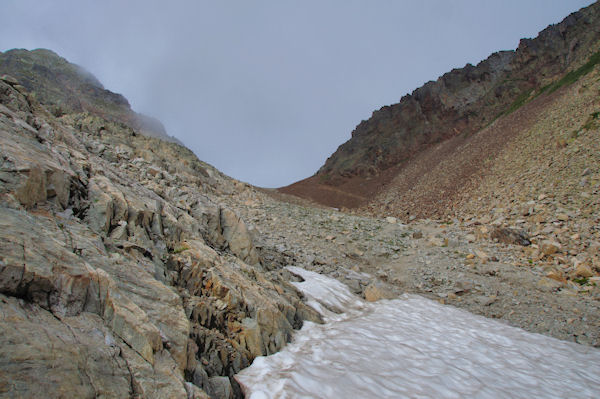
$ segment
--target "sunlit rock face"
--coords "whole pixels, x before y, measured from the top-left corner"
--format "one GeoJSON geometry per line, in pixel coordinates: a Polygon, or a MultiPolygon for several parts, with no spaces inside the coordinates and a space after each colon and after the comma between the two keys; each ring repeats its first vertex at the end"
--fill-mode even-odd
{"type": "Polygon", "coordinates": [[[293,398],[308,397],[331,398],[370,397],[385,398],[414,397],[425,398],[533,398],[591,398],[600,396],[600,351],[525,331],[414,295],[405,295],[398,299],[368,303],[351,294],[344,285],[321,275],[297,268],[289,268],[292,272],[301,276],[305,282],[295,283],[309,299],[311,304],[325,315],[326,324],[307,323],[283,351],[271,356],[258,358],[236,377],[250,398],[293,398]]]}

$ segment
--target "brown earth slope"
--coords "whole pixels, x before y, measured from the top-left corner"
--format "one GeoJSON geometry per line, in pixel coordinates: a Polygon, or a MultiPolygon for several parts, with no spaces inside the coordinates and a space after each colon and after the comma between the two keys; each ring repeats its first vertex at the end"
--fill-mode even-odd
{"type": "Polygon", "coordinates": [[[391,190],[385,201],[379,200],[371,204],[382,212],[395,208],[389,204],[396,202],[401,208],[415,200],[410,193],[414,185],[443,158],[457,151],[465,151],[456,165],[447,167],[448,179],[432,185],[429,196],[420,196],[418,207],[423,209],[412,213],[418,216],[428,215],[449,204],[449,194],[467,182],[475,172],[480,172],[485,160],[491,157],[522,128],[533,122],[529,113],[536,113],[551,106],[557,95],[554,91],[559,87],[568,85],[587,72],[598,62],[600,45],[600,3],[596,3],[565,18],[561,23],[549,26],[534,39],[523,39],[516,51],[505,51],[493,54],[476,66],[468,65],[461,69],[456,69],[414,91],[411,95],[404,96],[399,103],[376,110],[369,120],[361,122],[353,132],[350,140],[339,147],[314,176],[280,189],[281,192],[304,197],[328,206],[354,208],[364,206],[378,194],[383,197],[387,191],[391,190]],[[518,113],[512,112],[529,102],[529,111],[518,113]]]}
{"type": "MultiPolygon", "coordinates": [[[[576,159],[589,166],[598,166],[597,156],[590,149],[598,147],[597,137],[590,133],[589,143],[576,153],[568,154],[565,149],[571,143],[576,144],[582,140],[577,138],[587,131],[583,128],[592,114],[599,109],[597,69],[578,84],[563,88],[549,95],[538,98],[472,136],[457,136],[419,153],[387,186],[385,191],[375,197],[364,209],[376,214],[391,214],[403,218],[414,216],[443,218],[460,210],[464,203],[493,191],[495,193],[478,202],[477,208],[493,203],[493,199],[507,193],[502,188],[510,181],[520,193],[529,192],[531,196],[537,196],[543,191],[542,186],[547,185],[547,192],[562,186],[570,186],[575,177],[548,167],[548,162],[555,164],[565,164],[563,170],[575,173],[583,173],[573,169],[576,159]],[[541,192],[531,193],[534,187],[541,192]]],[[[579,191],[572,187],[572,192],[579,191]]]]}
{"type": "Polygon", "coordinates": [[[378,196],[362,210],[373,215],[394,215],[406,220],[415,217],[453,218],[485,224],[492,222],[550,236],[553,240],[572,247],[565,253],[575,257],[593,247],[600,227],[600,71],[599,66],[572,86],[565,87],[549,96],[530,103],[469,139],[455,138],[422,153],[390,183],[387,191],[378,196]]]}

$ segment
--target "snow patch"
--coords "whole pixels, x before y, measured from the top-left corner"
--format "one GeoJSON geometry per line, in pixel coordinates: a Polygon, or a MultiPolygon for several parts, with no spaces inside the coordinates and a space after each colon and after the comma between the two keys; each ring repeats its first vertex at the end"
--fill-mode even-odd
{"type": "Polygon", "coordinates": [[[282,351],[271,356],[256,358],[251,366],[235,376],[249,398],[257,399],[373,397],[382,398],[533,398],[600,398],[600,350],[525,331],[414,295],[405,294],[399,299],[368,303],[354,295],[341,282],[297,267],[288,267],[291,272],[306,280],[295,284],[306,296],[311,306],[323,314],[326,321],[323,325],[307,322],[282,351]]]}

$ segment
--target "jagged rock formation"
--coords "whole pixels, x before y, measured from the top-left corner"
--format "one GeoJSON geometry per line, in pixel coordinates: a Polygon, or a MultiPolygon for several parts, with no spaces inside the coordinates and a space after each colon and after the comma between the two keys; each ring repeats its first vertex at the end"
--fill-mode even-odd
{"type": "Polygon", "coordinates": [[[235,212],[219,202],[218,198],[251,188],[223,175],[178,144],[140,134],[139,116],[131,111],[124,97],[107,91],[90,75],[46,50],[30,52],[19,50],[0,55],[0,232],[0,397],[159,397],[164,398],[241,397],[241,390],[231,377],[258,356],[277,352],[305,319],[320,321],[320,315],[302,303],[302,297],[288,281],[291,277],[273,258],[274,249],[256,249],[251,232],[235,212]]]}
{"type": "Polygon", "coordinates": [[[399,103],[376,110],[370,119],[361,122],[352,133],[352,138],[337,149],[315,176],[281,189],[284,192],[308,198],[329,206],[342,207],[355,207],[366,204],[377,193],[386,190],[386,185],[418,155],[438,144],[456,137],[468,137],[494,122],[498,118],[510,113],[526,102],[556,88],[551,85],[569,72],[573,72],[587,62],[597,62],[600,39],[600,4],[596,3],[570,15],[560,23],[546,28],[534,39],[523,39],[516,51],[504,51],[493,54],[476,66],[468,65],[460,69],[456,69],[402,97],[399,103]]]}

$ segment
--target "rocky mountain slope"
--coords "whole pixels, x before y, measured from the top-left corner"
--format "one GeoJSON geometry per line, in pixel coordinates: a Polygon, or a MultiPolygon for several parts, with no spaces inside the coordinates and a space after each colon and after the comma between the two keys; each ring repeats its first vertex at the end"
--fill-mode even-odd
{"type": "MultiPolygon", "coordinates": [[[[504,51],[493,54],[476,66],[468,65],[450,72],[403,97],[399,103],[376,110],[370,119],[361,122],[352,133],[352,138],[340,146],[315,176],[281,189],[282,192],[301,196],[329,206],[353,208],[367,204],[378,193],[387,192],[395,176],[404,175],[403,188],[395,186],[394,193],[397,203],[405,202],[403,197],[419,180],[420,174],[414,172],[415,159],[431,156],[436,148],[445,146],[442,153],[456,152],[483,129],[512,115],[514,111],[527,102],[538,101],[543,102],[559,88],[570,83],[589,70],[600,60],[600,3],[596,3],[570,15],[561,22],[544,29],[536,39],[523,39],[516,51],[504,51]]],[[[482,149],[481,158],[493,157],[499,146],[495,144],[482,149]]],[[[470,177],[470,171],[460,170],[459,185],[470,177]]],[[[496,137],[503,142],[511,137],[496,131],[496,137]]],[[[470,170],[475,171],[481,165],[474,165],[470,170]]],[[[443,197],[443,189],[435,193],[443,197]]],[[[435,158],[429,163],[435,165],[435,158]]]]}
{"type": "Polygon", "coordinates": [[[167,134],[161,122],[154,118],[141,114],[132,111],[127,100],[121,95],[106,90],[100,82],[91,74],[77,65],[70,63],[50,50],[40,49],[30,51],[19,49],[13,49],[0,54],[0,70],[13,77],[55,116],[71,113],[87,112],[108,120],[126,125],[145,135],[159,138],[169,141],[177,142],[177,140],[167,134]]]}
{"type": "MultiPolygon", "coordinates": [[[[234,376],[256,357],[279,351],[305,320],[320,322],[320,315],[303,302],[303,296],[289,283],[298,279],[283,266],[299,266],[335,277],[368,300],[395,297],[404,292],[415,293],[532,331],[591,346],[600,346],[600,147],[600,69],[594,62],[570,64],[574,74],[538,96],[533,94],[477,134],[462,134],[428,146],[401,169],[385,169],[387,188],[352,215],[277,192],[261,190],[224,175],[176,143],[148,136],[124,98],[103,89],[95,78],[48,50],[17,50],[0,55],[0,398],[66,397],[199,398],[239,398],[244,395],[234,376]]],[[[323,185],[328,193],[339,194],[344,186],[323,185]]],[[[577,16],[567,31],[586,18],[577,16]]],[[[381,180],[359,176],[367,184],[381,180]]]]}
{"type": "Polygon", "coordinates": [[[12,61],[8,71],[0,64],[0,139],[2,154],[0,169],[0,358],[0,397],[171,397],[206,397],[204,391],[217,398],[241,397],[241,390],[232,377],[256,357],[278,351],[305,319],[319,321],[321,316],[303,304],[301,295],[288,282],[292,275],[280,269],[284,257],[271,248],[256,248],[247,226],[232,209],[219,200],[249,188],[199,161],[190,151],[180,145],[140,134],[136,117],[121,96],[103,90],[95,79],[48,51],[20,52],[8,52],[12,61]],[[74,70],[85,82],[62,74],[74,70]],[[73,94],[87,91],[81,98],[73,94]]]}

